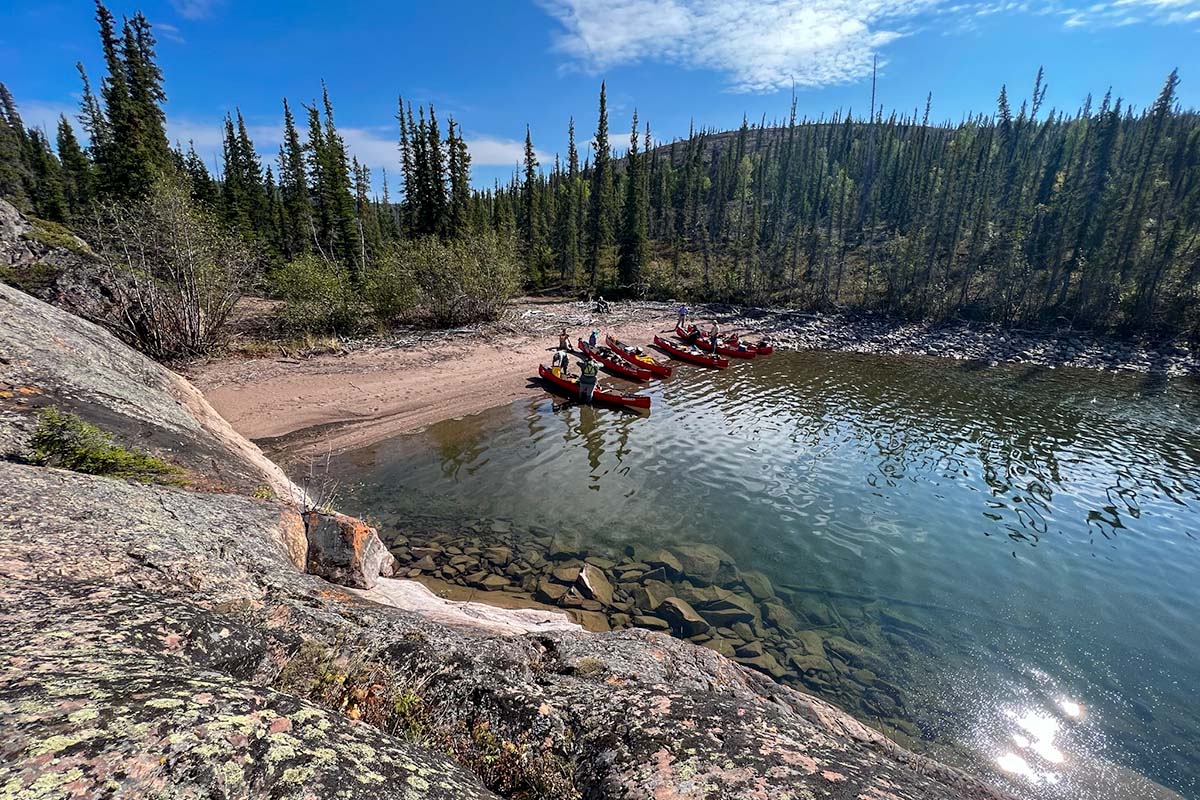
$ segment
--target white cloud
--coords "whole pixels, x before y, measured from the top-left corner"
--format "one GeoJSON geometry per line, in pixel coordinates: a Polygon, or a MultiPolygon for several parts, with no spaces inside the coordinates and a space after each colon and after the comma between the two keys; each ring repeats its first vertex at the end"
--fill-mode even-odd
{"type": "Polygon", "coordinates": [[[543,7],[564,26],[555,47],[588,71],[599,72],[617,65],[647,60],[665,61],[693,68],[713,69],[728,74],[734,91],[767,92],[791,86],[818,86],[854,81],[870,74],[872,57],[887,44],[906,34],[919,15],[951,4],[937,0],[714,0],[542,0],[543,7]]]}
{"type": "MultiPolygon", "coordinates": [[[[466,134],[466,140],[473,165],[488,166],[511,166],[522,163],[524,158],[524,140],[510,139],[481,134],[466,134]]],[[[552,166],[554,155],[535,148],[535,153],[540,163],[545,167],[552,166]]]]}
{"type": "Polygon", "coordinates": [[[75,129],[77,136],[84,135],[76,119],[79,106],[56,102],[34,100],[22,102],[18,100],[17,109],[26,128],[38,128],[43,130],[52,144],[55,140],[59,117],[65,114],[75,129]]]}
{"type": "Polygon", "coordinates": [[[1200,0],[1102,0],[1084,6],[1052,5],[1053,13],[1064,16],[1064,26],[1068,28],[1094,28],[1117,27],[1147,23],[1168,25],[1193,23],[1200,19],[1200,0]]]}
{"type": "Polygon", "coordinates": [[[568,57],[570,65],[595,73],[620,65],[648,61],[673,63],[688,68],[712,69],[727,75],[734,92],[769,92],[795,85],[812,87],[851,82],[870,76],[872,59],[887,45],[923,26],[951,33],[972,30],[989,17],[1002,14],[1057,15],[1066,28],[1107,27],[1144,23],[1185,24],[1200,21],[1200,0],[1103,0],[1077,6],[1062,2],[1030,2],[1026,0],[979,0],[972,2],[940,0],[539,0],[546,11],[562,25],[554,47],[568,57]]]}
{"type": "Polygon", "coordinates": [[[225,0],[169,0],[172,6],[184,19],[200,19],[208,17],[213,14],[216,9],[223,4],[225,0]]]}
{"type": "Polygon", "coordinates": [[[174,42],[181,44],[187,43],[178,27],[169,23],[159,22],[154,22],[152,25],[154,31],[162,37],[174,42]]]}

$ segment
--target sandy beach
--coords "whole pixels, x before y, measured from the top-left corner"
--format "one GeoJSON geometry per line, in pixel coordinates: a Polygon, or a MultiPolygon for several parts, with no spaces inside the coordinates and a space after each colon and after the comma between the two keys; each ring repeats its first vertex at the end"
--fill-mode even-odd
{"type": "MultiPolygon", "coordinates": [[[[443,420],[479,412],[527,396],[545,392],[536,379],[538,363],[549,363],[560,330],[567,327],[572,343],[595,328],[632,343],[648,345],[655,334],[673,327],[674,316],[667,306],[623,306],[606,315],[591,314],[587,303],[529,301],[515,305],[503,321],[467,330],[404,336],[395,343],[370,343],[356,349],[301,358],[279,357],[260,358],[228,357],[190,365],[186,373],[216,409],[240,433],[259,442],[269,453],[295,455],[360,447],[443,420]]],[[[631,387],[626,381],[605,374],[600,383],[631,387]]]]}

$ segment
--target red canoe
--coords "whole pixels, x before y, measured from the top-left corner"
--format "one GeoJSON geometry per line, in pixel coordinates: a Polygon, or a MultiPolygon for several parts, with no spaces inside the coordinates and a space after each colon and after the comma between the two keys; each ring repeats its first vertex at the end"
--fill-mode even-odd
{"type": "MultiPolygon", "coordinates": [[[[724,344],[718,344],[717,353],[723,355],[745,359],[753,359],[757,354],[756,348],[743,344],[736,347],[730,347],[724,344]]],[[[696,339],[696,346],[711,353],[712,349],[710,336],[705,336],[701,331],[696,339]]],[[[691,333],[696,331],[694,325],[690,332],[684,330],[676,325],[676,336],[685,341],[691,342],[691,333]]]]}
{"type": "Polygon", "coordinates": [[[648,354],[638,354],[634,348],[623,343],[611,335],[606,335],[606,342],[608,347],[630,363],[636,366],[648,370],[653,374],[660,377],[670,377],[673,370],[671,366],[658,361],[648,354]]]}
{"type": "Polygon", "coordinates": [[[693,363],[716,368],[724,368],[729,366],[729,360],[701,352],[693,348],[684,347],[659,336],[654,336],[654,344],[676,358],[693,363]]]}
{"type": "Polygon", "coordinates": [[[652,371],[629,364],[615,352],[604,348],[592,347],[582,338],[577,341],[580,351],[598,361],[612,371],[620,376],[631,380],[646,381],[652,377],[652,371]]]}
{"type": "MultiPolygon", "coordinates": [[[[646,409],[650,408],[651,398],[647,396],[614,392],[597,386],[592,395],[593,402],[602,402],[617,406],[646,409]]],[[[557,376],[546,365],[539,365],[539,376],[551,385],[568,393],[575,399],[579,399],[579,387],[577,379],[557,376]]]]}

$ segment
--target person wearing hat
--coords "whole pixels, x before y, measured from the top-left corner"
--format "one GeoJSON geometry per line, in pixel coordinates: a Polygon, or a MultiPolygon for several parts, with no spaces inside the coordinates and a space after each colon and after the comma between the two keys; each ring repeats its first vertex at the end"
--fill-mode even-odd
{"type": "Polygon", "coordinates": [[[593,348],[598,347],[598,338],[599,334],[598,329],[593,329],[590,334],[589,339],[589,346],[593,348]]]}
{"type": "Polygon", "coordinates": [[[579,380],[579,390],[580,398],[583,402],[590,403],[596,386],[598,374],[598,365],[591,357],[587,357],[581,364],[581,372],[579,380]]]}

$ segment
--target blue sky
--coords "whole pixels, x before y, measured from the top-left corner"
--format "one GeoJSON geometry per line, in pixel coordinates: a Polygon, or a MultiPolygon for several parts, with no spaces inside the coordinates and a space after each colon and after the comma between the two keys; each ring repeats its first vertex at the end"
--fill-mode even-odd
{"type": "MultiPolygon", "coordinates": [[[[223,115],[239,105],[261,152],[273,156],[279,139],[284,95],[296,106],[319,97],[321,79],[329,85],[338,124],[353,151],[374,168],[395,171],[395,97],[436,105],[441,117],[452,114],[463,126],[472,149],[477,186],[511,175],[528,123],[544,162],[565,151],[567,118],[575,115],[581,149],[594,131],[599,82],[608,80],[612,142],[623,146],[634,107],[661,141],[685,135],[690,121],[716,128],[737,127],[744,113],[753,120],[784,116],[795,80],[800,113],[814,117],[847,108],[865,112],[869,102],[871,58],[879,56],[878,97],[885,108],[914,109],[932,92],[934,119],[959,119],[964,113],[992,110],[1001,84],[1008,84],[1011,97],[1025,97],[1039,65],[1047,68],[1047,105],[1074,109],[1088,92],[1100,95],[1109,87],[1140,108],[1152,101],[1172,67],[1181,69],[1180,101],[1186,106],[1200,106],[1200,0],[1110,0],[1036,3],[948,0],[469,0],[457,2],[257,2],[244,0],[110,0],[117,17],[141,9],[155,25],[168,97],[169,131],[173,139],[192,140],[210,163],[218,150],[223,115]]],[[[75,61],[80,60],[97,83],[102,71],[91,2],[0,2],[0,78],[13,91],[28,123],[52,126],[60,110],[75,114],[79,92],[75,61]]]]}

